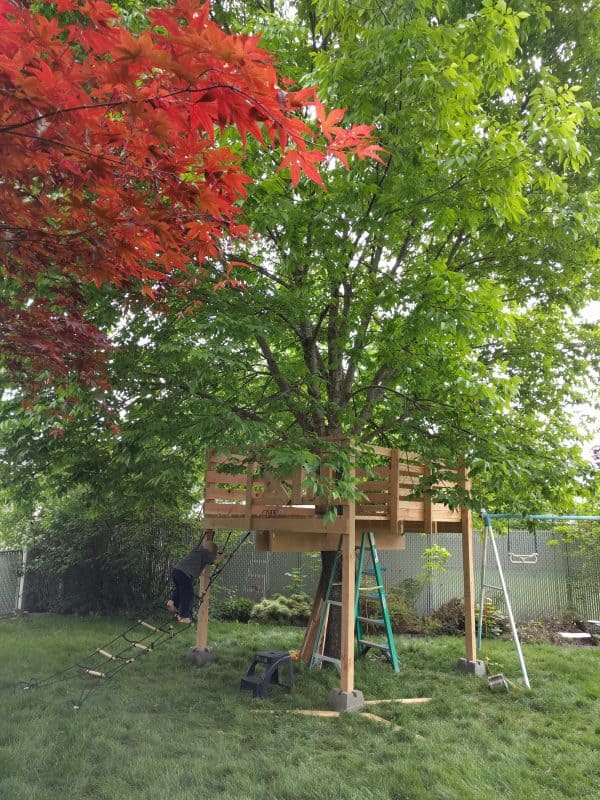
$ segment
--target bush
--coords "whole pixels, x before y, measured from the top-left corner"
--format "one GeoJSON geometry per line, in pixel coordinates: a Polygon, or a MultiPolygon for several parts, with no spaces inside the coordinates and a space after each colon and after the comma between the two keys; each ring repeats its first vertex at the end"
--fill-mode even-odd
{"type": "Polygon", "coordinates": [[[199,524],[156,513],[140,514],[124,509],[104,513],[94,507],[94,496],[82,488],[63,497],[29,525],[30,554],[25,607],[30,611],[54,610],[63,613],[112,613],[118,611],[133,612],[144,615],[163,603],[170,585],[170,565],[199,535],[199,524]]]}
{"type": "MultiPolygon", "coordinates": [[[[459,598],[453,598],[440,606],[437,610],[425,617],[424,624],[426,633],[430,635],[464,635],[465,626],[464,601],[459,598]]],[[[490,599],[485,599],[482,631],[484,638],[499,637],[509,630],[508,618],[500,612],[490,599]]],[[[478,604],[475,608],[476,617],[478,617],[479,609],[478,604]]]]}
{"type": "Polygon", "coordinates": [[[453,598],[442,605],[433,612],[425,617],[424,622],[425,633],[432,635],[460,635],[464,634],[465,626],[464,603],[462,599],[458,598],[453,598]]]}
{"type": "MultiPolygon", "coordinates": [[[[499,610],[489,598],[485,598],[483,609],[482,632],[483,638],[496,638],[501,636],[510,630],[510,625],[508,617],[499,610]]],[[[474,607],[477,619],[479,615],[479,603],[474,607]]]]}
{"type": "MultiPolygon", "coordinates": [[[[393,633],[421,633],[422,625],[416,609],[416,603],[422,591],[423,583],[413,578],[407,578],[397,586],[391,587],[387,592],[387,604],[393,633]]],[[[360,615],[368,618],[381,617],[381,607],[377,598],[371,598],[361,595],[360,602],[360,615]]],[[[363,626],[366,633],[381,632],[381,626],[364,623],[363,626]]]]}
{"type": "Polygon", "coordinates": [[[271,598],[266,598],[254,606],[251,615],[253,621],[270,624],[305,625],[309,618],[312,605],[310,597],[305,594],[295,594],[288,597],[277,593],[271,598]]]}
{"type": "Polygon", "coordinates": [[[223,621],[236,621],[244,623],[249,621],[255,604],[251,599],[239,597],[233,597],[219,601],[215,601],[211,608],[215,619],[223,621]]]}

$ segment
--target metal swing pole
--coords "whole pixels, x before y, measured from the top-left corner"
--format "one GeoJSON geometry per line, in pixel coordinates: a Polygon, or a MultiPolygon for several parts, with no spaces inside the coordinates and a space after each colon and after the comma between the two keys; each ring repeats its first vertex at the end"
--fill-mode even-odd
{"type": "MultiPolygon", "coordinates": [[[[483,619],[484,613],[485,593],[486,583],[485,585],[488,540],[488,528],[484,524],[484,532],[482,549],[481,572],[481,577],[479,603],[479,610],[477,632],[477,649],[481,649],[482,639],[483,619]]],[[[481,511],[482,515],[484,514],[484,510],[481,511]]]]}
{"type": "MultiPolygon", "coordinates": [[[[517,653],[521,670],[526,688],[531,688],[523,655],[510,600],[491,523],[491,519],[485,509],[481,509],[481,514],[484,524],[484,557],[485,559],[486,544],[487,536],[491,542],[500,579],[501,587],[507,608],[511,630],[517,653]]],[[[483,591],[485,587],[484,580],[484,569],[482,569],[482,592],[481,599],[478,631],[479,637],[481,633],[483,617],[483,591]]],[[[497,589],[499,587],[488,587],[497,589]]]]}

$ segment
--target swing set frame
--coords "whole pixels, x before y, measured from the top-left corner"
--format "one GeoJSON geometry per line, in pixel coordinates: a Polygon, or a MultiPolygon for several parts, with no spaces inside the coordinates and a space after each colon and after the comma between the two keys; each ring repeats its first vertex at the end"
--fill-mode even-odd
{"type": "MultiPolygon", "coordinates": [[[[532,521],[534,526],[537,521],[545,521],[552,522],[559,521],[572,522],[591,521],[600,522],[600,516],[590,515],[521,514],[501,513],[489,513],[483,508],[481,514],[484,524],[478,619],[477,624],[477,650],[481,649],[483,629],[483,621],[485,601],[485,588],[491,588],[502,592],[507,609],[512,635],[518,657],[524,684],[527,689],[531,688],[507,586],[503,571],[492,525],[492,520],[511,520],[532,521]],[[500,587],[491,586],[485,583],[488,542],[491,544],[500,580],[500,587]]],[[[537,534],[534,527],[535,554],[513,554],[508,543],[510,562],[514,564],[536,564],[538,555],[537,534]]]]}

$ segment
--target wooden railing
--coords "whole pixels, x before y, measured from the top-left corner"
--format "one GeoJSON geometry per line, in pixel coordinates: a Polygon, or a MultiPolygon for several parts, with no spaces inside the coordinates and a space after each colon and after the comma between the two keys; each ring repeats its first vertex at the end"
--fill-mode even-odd
{"type": "MultiPolygon", "coordinates": [[[[351,525],[356,532],[371,530],[379,535],[384,534],[388,543],[408,532],[461,532],[464,526],[465,509],[451,508],[442,502],[431,501],[437,492],[458,487],[467,488],[463,470],[444,468],[445,481],[429,481],[430,467],[416,454],[383,447],[371,447],[369,451],[369,468],[356,470],[357,487],[361,495],[358,500],[336,500],[329,504],[306,487],[306,477],[300,469],[281,479],[264,470],[258,463],[246,463],[242,456],[222,456],[214,452],[209,453],[205,478],[205,495],[204,514],[206,527],[286,532],[290,534],[323,534],[330,546],[333,534],[347,533],[351,525]],[[325,513],[333,506],[336,514],[325,513]]],[[[395,547],[404,546],[398,542],[395,547]]]]}

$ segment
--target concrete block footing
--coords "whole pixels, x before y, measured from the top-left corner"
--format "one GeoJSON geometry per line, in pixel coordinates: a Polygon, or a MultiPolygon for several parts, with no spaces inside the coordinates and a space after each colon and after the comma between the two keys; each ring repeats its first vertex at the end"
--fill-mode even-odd
{"type": "Polygon", "coordinates": [[[212,647],[192,647],[187,652],[187,657],[194,665],[201,666],[216,660],[216,654],[212,647]]]}
{"type": "Polygon", "coordinates": [[[464,658],[460,658],[456,665],[456,668],[461,671],[470,673],[480,677],[486,677],[486,666],[484,662],[480,660],[471,660],[464,658]]]}
{"type": "Polygon", "coordinates": [[[360,711],[364,709],[365,705],[363,692],[359,690],[354,690],[351,692],[346,692],[339,689],[333,689],[328,696],[328,704],[333,710],[341,712],[354,711],[360,711]]]}

